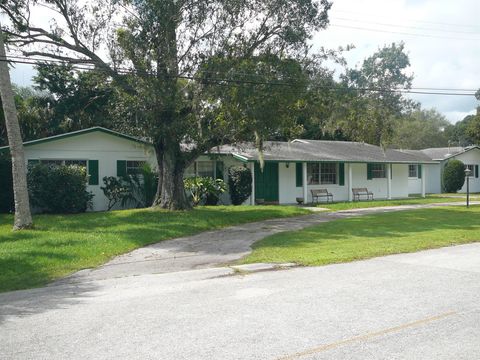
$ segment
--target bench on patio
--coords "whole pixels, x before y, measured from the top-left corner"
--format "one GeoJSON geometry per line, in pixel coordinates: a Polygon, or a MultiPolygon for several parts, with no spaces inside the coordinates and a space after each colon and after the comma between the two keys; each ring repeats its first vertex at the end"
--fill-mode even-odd
{"type": "Polygon", "coordinates": [[[326,202],[333,202],[333,194],[329,193],[327,189],[313,189],[311,190],[312,202],[315,203],[315,202],[319,203],[320,198],[326,198],[326,202]]]}
{"type": "Polygon", "coordinates": [[[374,194],[366,188],[352,188],[353,197],[353,201],[359,200],[358,201],[362,200],[361,199],[361,196],[365,196],[366,198],[366,200],[371,200],[375,199],[373,197],[374,194]]]}

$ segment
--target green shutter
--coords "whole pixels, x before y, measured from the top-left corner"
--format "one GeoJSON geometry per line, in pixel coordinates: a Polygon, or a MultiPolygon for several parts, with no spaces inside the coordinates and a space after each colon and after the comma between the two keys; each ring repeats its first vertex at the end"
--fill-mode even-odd
{"type": "Polygon", "coordinates": [[[475,178],[479,178],[479,165],[475,165],[475,178]]]}
{"type": "Polygon", "coordinates": [[[393,164],[389,164],[390,168],[390,178],[393,179],[393,164]]]}
{"type": "Polygon", "coordinates": [[[345,165],[342,161],[340,164],[339,162],[339,184],[340,186],[344,186],[345,184],[345,165]]]}
{"type": "Polygon", "coordinates": [[[417,176],[420,180],[422,177],[422,165],[418,165],[418,168],[417,173],[418,171],[417,176]]]}
{"type": "Polygon", "coordinates": [[[98,185],[99,183],[99,164],[98,160],[88,160],[88,167],[89,181],[89,185],[98,185]]]}
{"type": "Polygon", "coordinates": [[[126,166],[126,160],[117,160],[117,177],[122,177],[127,175],[126,166]]]}
{"type": "Polygon", "coordinates": [[[224,180],[224,165],[223,161],[216,161],[216,179],[219,179],[224,180]]]}
{"type": "Polygon", "coordinates": [[[373,168],[371,163],[367,163],[367,180],[372,180],[373,176],[373,168]]]}
{"type": "Polygon", "coordinates": [[[302,187],[303,185],[303,170],[302,163],[298,162],[296,164],[296,187],[302,187]]]}

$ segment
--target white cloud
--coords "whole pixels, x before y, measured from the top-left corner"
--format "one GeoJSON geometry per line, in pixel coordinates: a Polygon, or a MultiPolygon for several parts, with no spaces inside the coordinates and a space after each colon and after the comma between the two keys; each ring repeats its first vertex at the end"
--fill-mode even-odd
{"type": "MultiPolygon", "coordinates": [[[[453,2],[448,0],[386,0],[335,0],[330,14],[331,26],[314,37],[314,45],[332,48],[352,43],[357,47],[345,55],[350,66],[354,66],[375,52],[381,46],[394,42],[404,41],[411,63],[411,71],[415,74],[414,87],[434,88],[475,89],[480,88],[480,74],[478,60],[480,56],[480,28],[477,19],[480,8],[479,0],[461,0],[453,2]],[[405,35],[411,33],[424,36],[405,35]]],[[[445,115],[452,123],[460,120],[467,114],[472,113],[479,104],[474,97],[421,95],[411,96],[428,108],[434,107],[445,115]]]]}

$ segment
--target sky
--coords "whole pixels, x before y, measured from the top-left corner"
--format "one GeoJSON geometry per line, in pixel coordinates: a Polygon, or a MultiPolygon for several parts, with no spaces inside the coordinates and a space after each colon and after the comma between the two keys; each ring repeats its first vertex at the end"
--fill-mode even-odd
{"type": "MultiPolygon", "coordinates": [[[[316,34],[312,40],[314,47],[336,48],[352,44],[356,48],[344,54],[350,67],[359,66],[364,58],[369,57],[384,45],[403,41],[411,63],[409,71],[414,74],[413,87],[420,88],[463,89],[475,90],[480,88],[480,26],[477,21],[480,10],[480,0],[333,0],[333,5],[329,14],[330,24],[327,29],[316,34]]],[[[480,103],[472,96],[410,95],[413,99],[420,102],[424,108],[435,108],[444,115],[453,123],[463,119],[466,115],[475,113],[475,109],[480,103]]],[[[12,71],[12,82],[22,85],[29,85],[34,72],[29,65],[18,65],[12,71]]]]}

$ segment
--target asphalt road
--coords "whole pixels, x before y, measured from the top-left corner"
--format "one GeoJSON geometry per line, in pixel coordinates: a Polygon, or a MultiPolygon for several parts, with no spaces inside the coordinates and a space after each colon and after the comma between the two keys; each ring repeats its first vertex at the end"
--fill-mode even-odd
{"type": "Polygon", "coordinates": [[[294,359],[480,359],[480,243],[409,254],[397,255],[346,264],[253,273],[246,275],[234,275],[226,268],[198,270],[166,274],[152,274],[58,285],[40,289],[0,294],[0,359],[294,359]]]}

